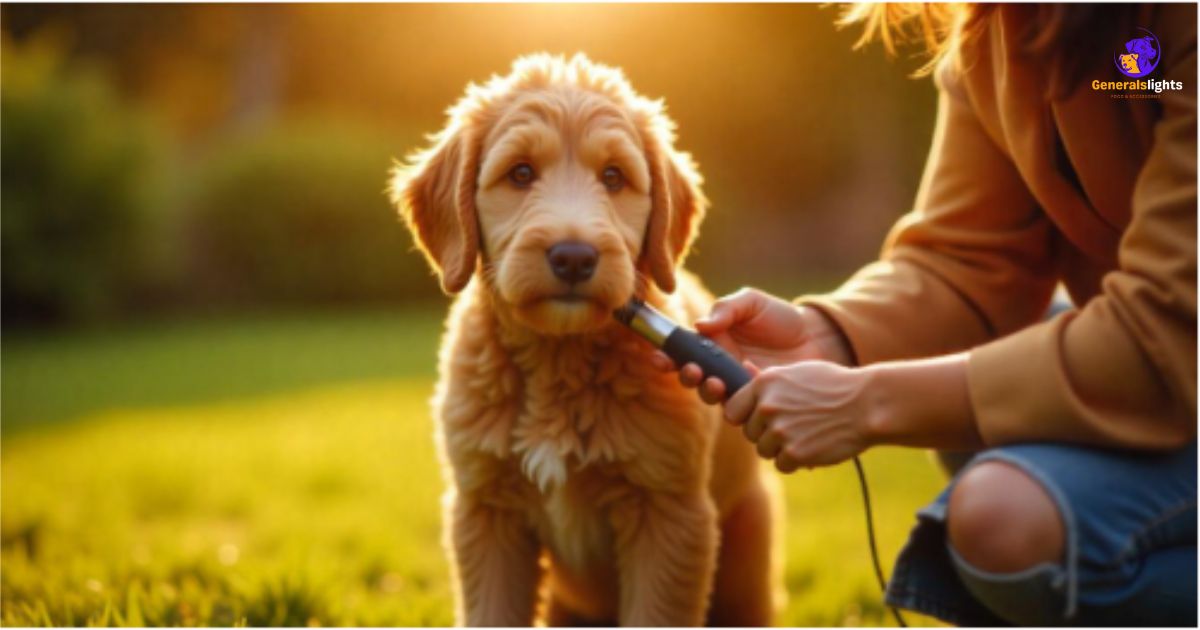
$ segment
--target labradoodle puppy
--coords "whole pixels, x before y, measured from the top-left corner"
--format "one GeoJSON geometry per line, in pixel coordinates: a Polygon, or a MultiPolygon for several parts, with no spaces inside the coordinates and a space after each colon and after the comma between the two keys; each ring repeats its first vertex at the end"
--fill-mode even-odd
{"type": "Polygon", "coordinates": [[[780,597],[774,477],[762,472],[751,444],[671,375],[659,373],[647,362],[653,348],[613,321],[612,312],[635,294],[682,323],[706,313],[712,297],[680,267],[707,205],[691,157],[673,149],[674,129],[661,104],[637,95],[619,71],[589,61],[539,55],[518,59],[508,75],[468,89],[431,145],[396,169],[390,188],[405,220],[448,294],[457,294],[441,346],[440,377],[434,400],[438,441],[446,473],[445,542],[452,563],[459,624],[498,626],[616,623],[627,625],[769,624],[780,597]]]}

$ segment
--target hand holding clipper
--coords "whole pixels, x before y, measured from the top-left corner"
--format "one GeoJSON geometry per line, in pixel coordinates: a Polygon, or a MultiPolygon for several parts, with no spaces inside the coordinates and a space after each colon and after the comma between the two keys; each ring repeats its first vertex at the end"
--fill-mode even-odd
{"type": "Polygon", "coordinates": [[[718,377],[725,384],[726,400],[751,380],[752,376],[736,359],[717,343],[672,321],[660,312],[639,299],[633,298],[624,306],[614,312],[615,318],[661,350],[680,367],[689,363],[695,363],[700,367],[705,377],[718,377]]]}

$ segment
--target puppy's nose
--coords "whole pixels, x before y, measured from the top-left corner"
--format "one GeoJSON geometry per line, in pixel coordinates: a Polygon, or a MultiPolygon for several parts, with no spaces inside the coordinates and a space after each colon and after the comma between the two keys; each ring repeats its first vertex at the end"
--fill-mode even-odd
{"type": "Polygon", "coordinates": [[[594,273],[598,257],[598,253],[594,247],[588,244],[576,241],[564,241],[554,245],[547,250],[547,260],[556,277],[566,282],[574,284],[590,279],[594,273]]]}

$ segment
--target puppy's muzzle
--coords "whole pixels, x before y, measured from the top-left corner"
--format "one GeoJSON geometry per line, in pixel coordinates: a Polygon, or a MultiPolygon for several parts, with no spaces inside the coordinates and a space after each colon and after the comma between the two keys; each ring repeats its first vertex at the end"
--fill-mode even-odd
{"type": "Polygon", "coordinates": [[[555,276],[566,283],[573,285],[587,281],[594,275],[599,256],[596,248],[586,243],[575,241],[564,241],[551,246],[546,253],[548,263],[555,276]]]}

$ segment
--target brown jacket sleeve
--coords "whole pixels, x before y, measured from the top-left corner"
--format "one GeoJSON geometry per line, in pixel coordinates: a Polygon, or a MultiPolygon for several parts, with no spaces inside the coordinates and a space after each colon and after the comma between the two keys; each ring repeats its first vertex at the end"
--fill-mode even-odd
{"type": "Polygon", "coordinates": [[[1196,55],[1193,41],[1190,53],[1167,69],[1164,79],[1184,81],[1185,90],[1163,93],[1163,116],[1156,126],[1153,148],[1137,180],[1132,203],[1133,218],[1120,243],[1117,270],[1104,277],[1102,294],[1088,302],[1084,308],[975,349],[970,356],[968,378],[978,428],[986,443],[997,444],[1029,440],[1057,440],[1139,448],[1166,448],[1180,446],[1196,438],[1196,330],[1197,136],[1195,91],[1196,55]]]}
{"type": "Polygon", "coordinates": [[[913,212],[902,218],[889,234],[880,261],[865,267],[830,296],[805,296],[798,301],[819,307],[843,329],[860,365],[889,360],[937,355],[967,349],[1035,322],[1047,306],[1055,283],[1051,225],[1025,186],[1014,165],[982,128],[952,72],[943,70],[936,76],[941,91],[934,139],[913,212]]]}

